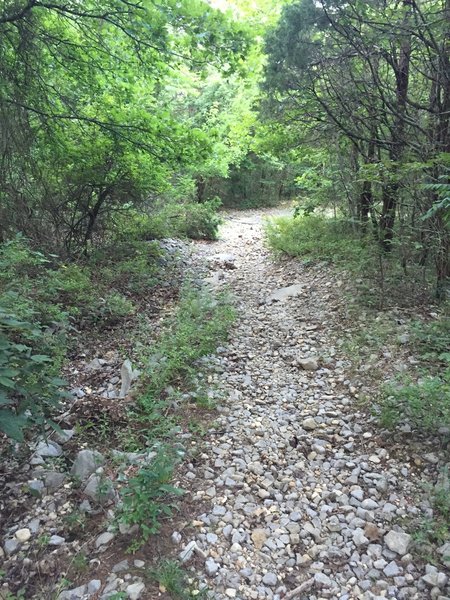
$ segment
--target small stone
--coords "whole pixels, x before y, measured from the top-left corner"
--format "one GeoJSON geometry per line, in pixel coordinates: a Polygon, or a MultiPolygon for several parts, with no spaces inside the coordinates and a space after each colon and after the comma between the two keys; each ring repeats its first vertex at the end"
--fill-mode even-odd
{"type": "Polygon", "coordinates": [[[437,568],[432,565],[426,565],[425,569],[427,573],[421,578],[428,586],[433,587],[442,588],[448,583],[448,578],[446,574],[438,571],[437,568]]]}
{"type": "Polygon", "coordinates": [[[272,572],[267,572],[264,576],[262,580],[262,583],[270,587],[274,587],[276,586],[278,582],[278,578],[276,574],[272,572]]]}
{"type": "Polygon", "coordinates": [[[68,442],[74,435],[76,430],[72,429],[64,429],[66,430],[61,430],[61,432],[55,432],[55,437],[58,443],[60,444],[64,444],[68,442]]]}
{"type": "Polygon", "coordinates": [[[193,555],[196,550],[197,545],[195,541],[190,541],[180,553],[179,556],[182,563],[186,563],[187,562],[191,559],[193,555]]]}
{"type": "Polygon", "coordinates": [[[364,496],[363,492],[360,488],[356,488],[358,489],[355,489],[350,492],[351,496],[360,502],[363,500],[364,496]]]}
{"type": "Polygon", "coordinates": [[[381,530],[375,525],[372,523],[368,523],[365,525],[364,532],[365,536],[372,542],[380,539],[382,534],[381,530]]]}
{"type": "Polygon", "coordinates": [[[325,588],[329,588],[333,587],[333,583],[331,579],[326,575],[323,573],[316,573],[314,576],[314,580],[316,584],[320,587],[325,588]]]}
{"type": "Polygon", "coordinates": [[[267,539],[267,534],[265,530],[260,528],[257,528],[252,531],[251,536],[253,542],[256,549],[261,549],[264,545],[267,539]]]}
{"type": "Polygon", "coordinates": [[[364,545],[369,543],[369,542],[368,538],[364,535],[364,532],[360,527],[356,528],[353,534],[353,541],[357,547],[364,545]]]}
{"type": "Polygon", "coordinates": [[[213,576],[216,574],[219,569],[219,564],[216,563],[212,558],[208,558],[208,559],[205,563],[205,569],[208,576],[213,576]]]}
{"type": "Polygon", "coordinates": [[[145,567],[145,561],[136,559],[133,564],[134,564],[135,567],[141,569],[145,567]]]}
{"type": "Polygon", "coordinates": [[[172,533],[171,539],[173,543],[177,545],[181,543],[182,537],[180,533],[176,531],[172,533]]]}
{"type": "Polygon", "coordinates": [[[95,544],[96,548],[100,548],[102,546],[107,544],[114,539],[115,535],[113,533],[109,532],[104,532],[98,536],[95,542],[95,544]]]}
{"type": "Polygon", "coordinates": [[[129,570],[130,567],[129,562],[126,558],[118,563],[115,564],[112,568],[112,572],[115,573],[125,572],[129,570]]]}
{"type": "Polygon", "coordinates": [[[384,574],[388,577],[394,577],[400,574],[401,570],[398,566],[395,561],[392,561],[386,565],[383,570],[384,574]]]}
{"type": "Polygon", "coordinates": [[[52,546],[59,546],[65,543],[65,538],[62,537],[57,535],[52,535],[49,540],[48,544],[52,546]]]}
{"type": "Polygon", "coordinates": [[[28,541],[31,537],[31,533],[30,529],[26,528],[16,530],[15,535],[16,539],[21,543],[24,543],[28,541]]]}
{"type": "Polygon", "coordinates": [[[44,480],[45,486],[49,492],[53,492],[60,488],[64,483],[66,476],[64,473],[54,471],[46,472],[44,480]]]}
{"type": "Polygon", "coordinates": [[[296,297],[303,292],[303,284],[295,284],[293,285],[275,290],[272,294],[269,295],[268,302],[273,301],[277,302],[286,300],[292,297],[296,297]]]}
{"type": "Polygon", "coordinates": [[[299,358],[297,362],[301,369],[308,371],[314,371],[318,370],[319,367],[317,359],[313,357],[309,357],[309,358],[300,359],[299,358]]]}
{"type": "Polygon", "coordinates": [[[216,544],[218,540],[218,536],[216,534],[209,532],[206,536],[206,541],[210,544],[216,544]]]}
{"type": "Polygon", "coordinates": [[[411,541],[411,536],[405,533],[392,530],[385,535],[384,540],[389,550],[393,551],[401,556],[407,553],[408,548],[411,541]]]}
{"type": "Polygon", "coordinates": [[[71,590],[64,591],[58,596],[58,600],[81,600],[85,597],[87,589],[87,585],[83,585],[78,587],[71,590]]]}
{"type": "Polygon", "coordinates": [[[87,585],[87,592],[89,595],[93,595],[97,593],[100,590],[101,586],[101,580],[95,579],[90,581],[87,585]]]}
{"type": "Polygon", "coordinates": [[[315,430],[318,426],[318,425],[315,419],[311,417],[307,417],[309,418],[304,419],[302,423],[302,427],[306,430],[315,430]]]}
{"type": "Polygon", "coordinates": [[[27,485],[28,489],[31,495],[36,497],[40,497],[44,495],[45,491],[45,486],[43,482],[39,479],[28,480],[27,485]]]}
{"type": "Polygon", "coordinates": [[[5,542],[3,547],[6,554],[9,555],[13,554],[19,547],[19,543],[17,539],[7,539],[5,542]]]}
{"type": "Polygon", "coordinates": [[[139,600],[141,597],[145,589],[145,584],[142,582],[137,582],[127,586],[126,590],[129,600],[139,600]]]}
{"type": "Polygon", "coordinates": [[[225,595],[229,597],[230,598],[235,598],[237,593],[235,589],[229,588],[228,587],[225,591],[225,595]]]}
{"type": "Polygon", "coordinates": [[[43,441],[40,441],[37,446],[35,451],[35,455],[42,457],[58,457],[62,455],[63,451],[61,447],[55,442],[51,441],[47,442],[43,441]]]}

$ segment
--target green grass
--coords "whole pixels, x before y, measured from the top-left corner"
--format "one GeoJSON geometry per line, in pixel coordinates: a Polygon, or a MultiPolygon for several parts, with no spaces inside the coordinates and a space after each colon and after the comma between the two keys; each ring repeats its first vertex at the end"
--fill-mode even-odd
{"type": "Polygon", "coordinates": [[[129,548],[133,552],[147,541],[150,536],[158,532],[163,518],[170,518],[175,507],[174,499],[183,492],[170,484],[177,464],[181,459],[180,450],[176,448],[174,437],[177,431],[177,415],[172,406],[174,401],[181,402],[182,392],[194,392],[190,396],[200,399],[199,404],[203,406],[206,393],[199,393],[198,360],[212,353],[227,336],[229,328],[234,318],[234,310],[225,296],[215,298],[204,290],[184,289],[176,312],[167,322],[152,355],[142,386],[142,394],[137,398],[138,407],[135,413],[130,416],[138,421],[138,425],[144,429],[147,446],[159,448],[157,455],[150,466],[140,469],[136,475],[130,478],[122,492],[122,509],[120,520],[129,525],[138,525],[139,533],[129,548]]]}
{"type": "Polygon", "coordinates": [[[450,427],[450,319],[445,316],[430,323],[416,323],[411,330],[411,344],[419,353],[420,365],[418,371],[419,376],[405,375],[401,378],[387,383],[382,389],[382,397],[380,421],[383,426],[391,428],[406,419],[416,428],[433,433],[440,427],[450,427]]]}
{"type": "Polygon", "coordinates": [[[176,314],[168,321],[166,329],[155,348],[146,374],[147,380],[144,392],[138,400],[144,412],[150,408],[152,413],[155,404],[177,392],[189,389],[197,393],[201,399],[196,383],[197,365],[199,359],[213,353],[216,347],[226,339],[230,325],[234,319],[234,310],[226,296],[214,297],[205,291],[199,290],[185,289],[182,294],[176,314]]]}

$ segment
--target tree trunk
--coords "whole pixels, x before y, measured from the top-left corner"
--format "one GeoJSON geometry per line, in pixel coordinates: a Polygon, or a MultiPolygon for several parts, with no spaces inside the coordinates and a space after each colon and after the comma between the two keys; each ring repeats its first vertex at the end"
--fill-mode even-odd
{"type": "Polygon", "coordinates": [[[394,55],[392,59],[396,80],[396,113],[392,130],[392,143],[390,151],[390,159],[393,164],[392,181],[386,184],[383,191],[383,205],[380,223],[380,239],[383,249],[388,252],[392,250],[392,243],[394,236],[394,229],[396,209],[398,201],[398,195],[400,187],[396,179],[398,164],[403,155],[405,146],[405,119],[407,107],[411,53],[411,37],[409,24],[411,12],[411,0],[403,0],[403,7],[407,9],[403,21],[404,30],[408,32],[402,36],[398,59],[394,55]]]}

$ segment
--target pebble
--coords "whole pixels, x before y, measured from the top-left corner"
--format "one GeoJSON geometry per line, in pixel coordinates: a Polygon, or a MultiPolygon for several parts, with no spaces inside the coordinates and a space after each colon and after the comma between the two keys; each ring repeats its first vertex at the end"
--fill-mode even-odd
{"type": "Polygon", "coordinates": [[[16,530],[15,535],[16,539],[21,543],[24,543],[28,541],[31,537],[31,533],[30,529],[26,528],[16,530]]]}

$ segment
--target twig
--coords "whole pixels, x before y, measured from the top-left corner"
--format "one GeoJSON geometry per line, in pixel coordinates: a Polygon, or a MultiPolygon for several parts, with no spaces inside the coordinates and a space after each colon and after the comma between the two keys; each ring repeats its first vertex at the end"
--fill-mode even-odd
{"type": "Polygon", "coordinates": [[[288,593],[284,596],[284,600],[291,600],[303,592],[307,591],[311,588],[314,583],[314,578],[311,578],[303,583],[299,586],[288,593]]]}

